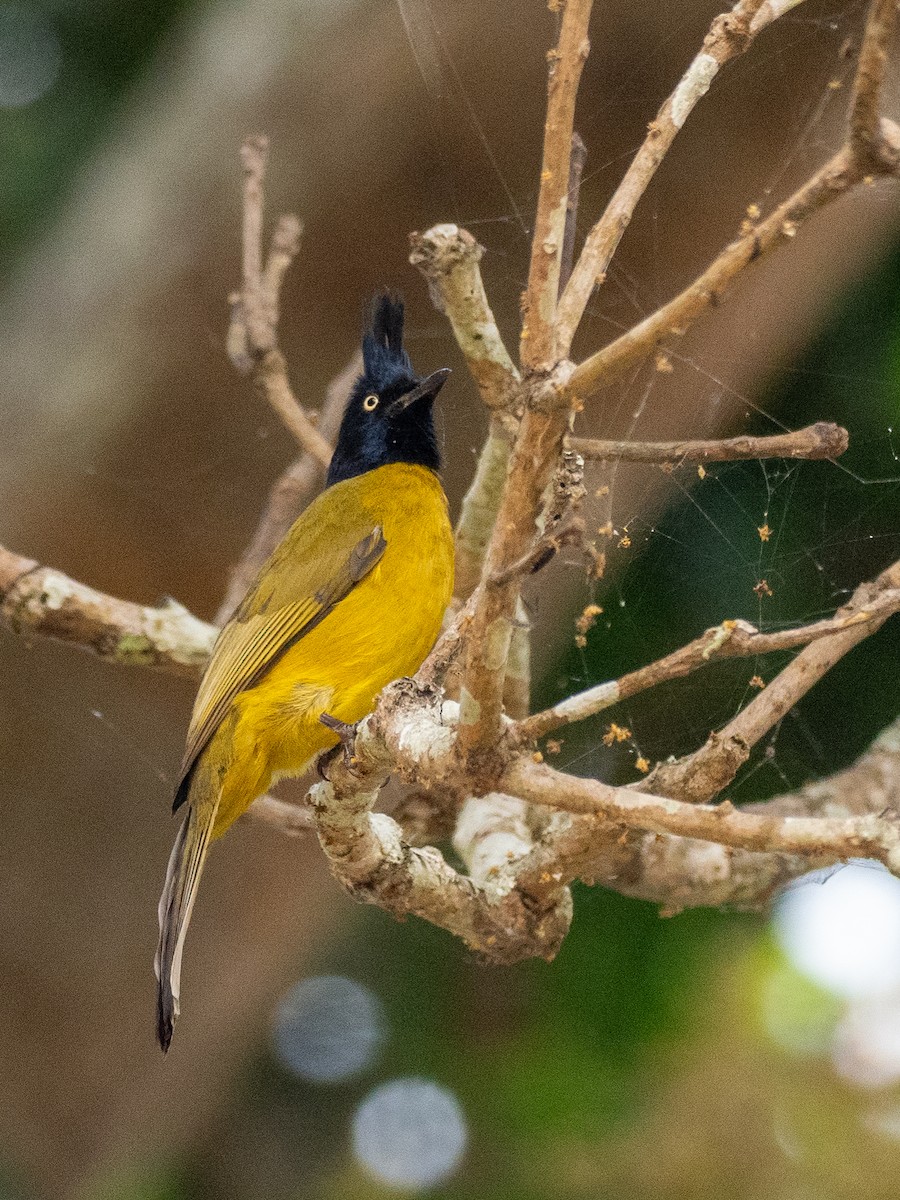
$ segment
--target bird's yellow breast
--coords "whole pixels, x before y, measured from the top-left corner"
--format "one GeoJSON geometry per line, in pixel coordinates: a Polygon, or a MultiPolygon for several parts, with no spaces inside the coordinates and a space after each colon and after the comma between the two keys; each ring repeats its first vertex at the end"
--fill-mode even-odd
{"type": "Polygon", "coordinates": [[[453,588],[453,541],[445,496],[437,476],[426,467],[391,463],[334,487],[354,487],[354,507],[365,515],[366,526],[358,531],[361,538],[379,525],[387,546],[379,562],[321,621],[281,655],[257,684],[236,698],[233,713],[213,742],[229,738],[229,761],[215,831],[217,837],[279,775],[299,773],[316,753],[336,742],[335,735],[318,721],[323,711],[351,724],[369,712],[378,693],[392,680],[415,673],[436,640],[453,588]]]}

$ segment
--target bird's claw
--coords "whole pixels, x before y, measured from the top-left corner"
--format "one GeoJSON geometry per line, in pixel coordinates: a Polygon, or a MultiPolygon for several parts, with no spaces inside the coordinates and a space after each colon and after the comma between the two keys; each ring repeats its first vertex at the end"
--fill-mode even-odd
{"type": "Polygon", "coordinates": [[[353,748],[356,731],[356,727],[341,720],[327,713],[322,713],[319,718],[321,723],[338,735],[339,741],[337,745],[320,757],[317,765],[320,776],[326,781],[330,781],[328,769],[339,753],[343,755],[345,768],[351,769],[354,764],[353,748]]]}

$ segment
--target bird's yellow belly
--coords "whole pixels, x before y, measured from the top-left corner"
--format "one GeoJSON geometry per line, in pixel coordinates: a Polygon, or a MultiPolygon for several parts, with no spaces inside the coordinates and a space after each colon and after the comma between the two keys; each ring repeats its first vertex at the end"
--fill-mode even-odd
{"type": "MultiPolygon", "coordinates": [[[[336,735],[318,720],[324,711],[348,723],[356,722],[372,709],[375,698],[388,682],[415,673],[435,642],[452,590],[452,536],[440,487],[422,497],[419,486],[407,497],[401,485],[389,510],[376,513],[388,546],[381,560],[323,621],[282,654],[259,683],[236,698],[228,733],[228,761],[213,836],[218,837],[279,776],[299,774],[319,752],[337,743],[336,735]]],[[[419,468],[384,468],[407,474],[419,468]]]]}

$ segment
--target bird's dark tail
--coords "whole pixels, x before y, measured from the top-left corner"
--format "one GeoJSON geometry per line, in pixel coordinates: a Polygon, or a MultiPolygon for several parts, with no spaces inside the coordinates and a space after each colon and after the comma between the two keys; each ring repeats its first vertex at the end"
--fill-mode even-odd
{"type": "Polygon", "coordinates": [[[169,860],[165,882],[159,904],[159,938],[155,961],[155,969],[158,982],[157,997],[157,1037],[163,1052],[168,1051],[179,1010],[181,962],[184,942],[211,837],[218,804],[190,805],[175,841],[169,860]]]}

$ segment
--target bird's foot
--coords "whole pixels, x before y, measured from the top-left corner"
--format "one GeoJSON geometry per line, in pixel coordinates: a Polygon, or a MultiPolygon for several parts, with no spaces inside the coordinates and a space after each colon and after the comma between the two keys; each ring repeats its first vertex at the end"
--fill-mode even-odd
{"type": "Polygon", "coordinates": [[[329,768],[339,754],[343,754],[344,764],[349,769],[354,765],[353,748],[356,731],[356,726],[347,723],[327,713],[322,713],[319,718],[320,722],[335,733],[339,739],[339,743],[320,757],[317,766],[320,775],[325,781],[330,781],[329,768]]]}

